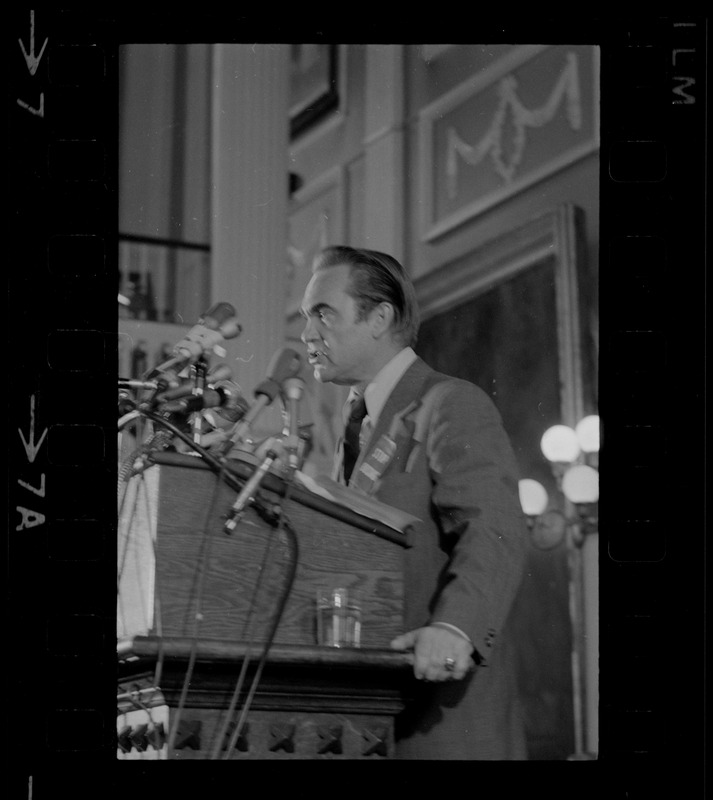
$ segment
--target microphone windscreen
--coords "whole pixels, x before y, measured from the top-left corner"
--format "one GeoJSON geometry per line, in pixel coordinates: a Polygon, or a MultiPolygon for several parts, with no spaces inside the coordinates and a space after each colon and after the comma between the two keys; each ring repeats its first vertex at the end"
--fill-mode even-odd
{"type": "Polygon", "coordinates": [[[193,391],[193,384],[189,381],[188,381],[176,387],[172,387],[161,393],[157,396],[157,400],[160,402],[172,401],[173,400],[191,395],[193,391]]]}
{"type": "Polygon", "coordinates": [[[229,319],[228,321],[220,325],[218,330],[222,335],[224,339],[228,340],[239,336],[242,331],[242,326],[234,319],[229,319]]]}
{"type": "Polygon", "coordinates": [[[219,381],[223,381],[232,379],[232,371],[227,364],[222,363],[213,366],[207,371],[206,379],[209,384],[214,384],[219,381]]]}
{"type": "Polygon", "coordinates": [[[271,378],[267,378],[260,383],[254,390],[254,395],[265,395],[269,400],[270,404],[280,392],[280,384],[271,378]]]}
{"type": "Polygon", "coordinates": [[[285,398],[299,401],[304,393],[305,383],[303,379],[295,376],[287,379],[283,382],[282,389],[285,398]]]}
{"type": "Polygon", "coordinates": [[[232,318],[236,316],[236,311],[232,304],[225,302],[219,302],[210,307],[199,320],[197,324],[202,324],[213,330],[217,330],[225,323],[232,318]]]}
{"type": "Polygon", "coordinates": [[[286,347],[277,351],[271,360],[268,370],[268,378],[280,384],[289,378],[294,377],[300,370],[302,366],[302,356],[292,348],[286,347]]]}

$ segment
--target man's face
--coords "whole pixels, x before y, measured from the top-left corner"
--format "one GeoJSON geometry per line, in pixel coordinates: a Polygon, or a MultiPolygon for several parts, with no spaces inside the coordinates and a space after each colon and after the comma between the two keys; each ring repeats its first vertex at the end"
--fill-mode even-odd
{"type": "Polygon", "coordinates": [[[314,367],[314,377],[321,382],[331,382],[342,385],[350,385],[366,382],[375,374],[373,366],[377,355],[377,342],[372,333],[369,317],[357,322],[357,306],[355,300],[347,292],[350,282],[349,267],[344,264],[316,271],[305,290],[301,311],[306,320],[306,325],[301,338],[307,347],[309,363],[314,367]]]}

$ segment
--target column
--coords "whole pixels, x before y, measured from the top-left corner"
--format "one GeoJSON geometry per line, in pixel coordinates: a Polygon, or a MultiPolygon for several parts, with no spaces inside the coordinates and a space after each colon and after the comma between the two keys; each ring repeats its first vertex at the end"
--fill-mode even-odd
{"type": "Polygon", "coordinates": [[[588,753],[597,754],[599,750],[599,611],[599,533],[590,533],[585,536],[582,555],[584,608],[583,613],[584,654],[585,693],[585,748],[588,753]]]}
{"type": "Polygon", "coordinates": [[[401,260],[404,254],[404,68],[403,64],[404,54],[403,45],[367,45],[366,51],[365,165],[365,240],[369,248],[386,252],[401,260]]]}
{"type": "Polygon", "coordinates": [[[288,176],[288,110],[289,45],[216,44],[214,48],[212,99],[212,302],[225,301],[234,304],[243,331],[240,337],[227,343],[228,359],[236,380],[251,399],[253,389],[264,378],[271,357],[284,342],[288,176]]]}

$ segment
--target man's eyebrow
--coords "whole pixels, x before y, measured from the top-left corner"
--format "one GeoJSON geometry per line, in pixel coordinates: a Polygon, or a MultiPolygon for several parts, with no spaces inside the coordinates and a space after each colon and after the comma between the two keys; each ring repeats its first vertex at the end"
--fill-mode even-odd
{"type": "Polygon", "coordinates": [[[334,309],[328,304],[324,302],[319,302],[307,309],[303,308],[300,309],[302,315],[305,317],[311,316],[319,313],[324,310],[333,311],[334,309]]]}

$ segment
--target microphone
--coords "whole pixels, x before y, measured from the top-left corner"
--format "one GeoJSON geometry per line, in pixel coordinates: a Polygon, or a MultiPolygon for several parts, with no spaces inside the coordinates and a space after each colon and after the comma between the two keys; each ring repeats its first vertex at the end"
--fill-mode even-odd
{"type": "Polygon", "coordinates": [[[271,404],[275,397],[280,393],[281,385],[289,378],[295,377],[302,367],[302,356],[293,349],[285,347],[275,352],[268,368],[268,376],[254,390],[255,400],[243,418],[239,421],[230,437],[223,447],[222,452],[224,456],[235,446],[242,442],[256,419],[265,407],[271,404]]]}
{"type": "Polygon", "coordinates": [[[248,401],[243,397],[240,386],[235,382],[228,380],[223,380],[214,384],[213,388],[224,396],[226,402],[215,408],[215,413],[229,424],[234,424],[244,417],[250,407],[248,401]]]}
{"type": "MultiPolygon", "coordinates": [[[[177,380],[169,385],[161,381],[153,384],[161,391],[156,396],[155,400],[160,403],[173,400],[184,397],[191,394],[196,393],[196,387],[194,382],[188,378],[181,381],[177,380]]],[[[208,387],[214,388],[219,385],[231,383],[232,373],[230,367],[226,364],[218,364],[210,368],[207,373],[205,381],[208,387]]],[[[238,389],[237,384],[232,384],[238,389]]]]}
{"type": "Polygon", "coordinates": [[[161,410],[172,413],[184,413],[188,414],[210,408],[223,409],[239,413],[234,422],[244,415],[248,408],[247,402],[237,394],[222,386],[217,386],[213,388],[205,388],[201,394],[194,394],[189,391],[186,396],[176,399],[167,399],[161,406],[161,410]],[[242,409],[239,405],[242,400],[242,409]]]}
{"type": "Polygon", "coordinates": [[[274,462],[279,456],[278,449],[280,449],[279,442],[273,439],[264,459],[243,487],[227,516],[224,529],[227,534],[232,534],[242,518],[247,507],[253,500],[257,489],[274,462]]]}
{"type": "Polygon", "coordinates": [[[289,431],[288,436],[284,443],[284,447],[288,454],[288,465],[290,469],[297,470],[300,465],[300,457],[299,453],[301,437],[300,439],[298,412],[299,402],[304,392],[305,384],[301,378],[295,376],[284,380],[282,390],[283,401],[287,411],[289,423],[289,431]]]}
{"type": "Polygon", "coordinates": [[[156,396],[156,401],[159,403],[164,403],[186,397],[194,393],[194,388],[193,383],[189,380],[185,380],[179,385],[175,386],[162,392],[156,396]]]}
{"type": "Polygon", "coordinates": [[[139,409],[144,410],[150,410],[163,400],[163,394],[169,391],[173,391],[180,386],[180,380],[177,373],[172,368],[160,373],[154,370],[156,380],[149,380],[119,379],[119,385],[120,389],[128,389],[151,390],[151,394],[140,403],[139,409]]]}
{"type": "Polygon", "coordinates": [[[186,380],[163,391],[155,396],[154,402],[162,404],[163,410],[188,413],[208,408],[222,409],[223,415],[232,422],[236,422],[239,418],[243,416],[248,406],[246,401],[242,397],[240,387],[229,379],[233,373],[226,364],[218,364],[209,370],[206,377],[207,386],[198,392],[193,381],[186,380]],[[231,419],[230,415],[239,408],[240,413],[231,419]],[[189,398],[179,404],[175,402],[184,398],[189,398]],[[208,393],[206,397],[201,400],[202,395],[208,393]]]}
{"type": "Polygon", "coordinates": [[[232,371],[228,365],[223,363],[221,363],[211,367],[208,371],[206,377],[206,381],[210,386],[219,381],[229,381],[233,379],[232,371]]]}
{"type": "Polygon", "coordinates": [[[242,329],[235,319],[236,313],[235,309],[230,303],[220,302],[211,307],[198,321],[182,340],[175,345],[174,352],[192,363],[205,353],[213,351],[222,356],[226,355],[225,351],[219,348],[220,343],[226,339],[235,338],[241,333],[242,329]]]}
{"type": "Polygon", "coordinates": [[[213,352],[222,357],[227,354],[221,346],[222,341],[238,337],[243,328],[237,323],[235,309],[230,303],[220,302],[215,304],[199,318],[198,322],[188,332],[173,348],[174,356],[156,368],[153,372],[160,372],[179,364],[185,365],[194,363],[202,356],[208,353],[213,352]]]}
{"type": "Polygon", "coordinates": [[[146,381],[135,379],[118,378],[118,385],[120,389],[136,388],[143,389],[150,389],[154,390],[158,388],[159,384],[155,381],[146,381]]]}

